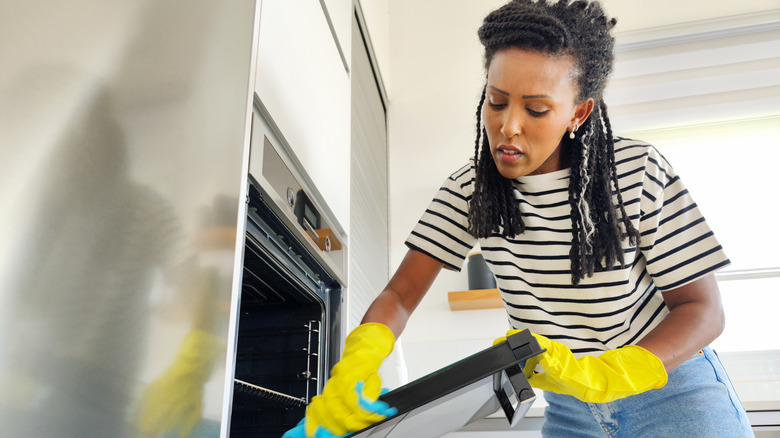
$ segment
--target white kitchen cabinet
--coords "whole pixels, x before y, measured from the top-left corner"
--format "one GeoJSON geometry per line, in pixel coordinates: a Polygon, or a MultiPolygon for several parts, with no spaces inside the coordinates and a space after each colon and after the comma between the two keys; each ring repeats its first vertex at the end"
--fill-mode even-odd
{"type": "MultiPolygon", "coordinates": [[[[350,80],[348,71],[321,3],[315,0],[263,0],[261,9],[255,90],[284,137],[343,228],[349,233],[350,139],[350,80]]],[[[351,22],[341,23],[345,0],[328,0],[327,6],[338,19],[333,20],[340,29],[351,22]]],[[[350,39],[345,37],[342,44],[350,39]]]]}
{"type": "Polygon", "coordinates": [[[320,0],[325,4],[337,40],[341,48],[341,52],[344,56],[344,62],[351,72],[351,53],[352,35],[351,31],[353,12],[353,0],[320,0]]]}

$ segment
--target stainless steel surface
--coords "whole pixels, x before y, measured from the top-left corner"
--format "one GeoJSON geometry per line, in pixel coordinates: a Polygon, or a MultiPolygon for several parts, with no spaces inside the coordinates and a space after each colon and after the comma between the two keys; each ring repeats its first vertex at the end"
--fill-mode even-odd
{"type": "Polygon", "coordinates": [[[252,150],[248,172],[275,212],[291,230],[297,230],[300,240],[323,267],[343,286],[347,286],[348,254],[346,234],[334,215],[313,183],[260,100],[255,93],[252,129],[252,150]],[[299,223],[296,213],[298,198],[302,192],[320,218],[318,231],[305,217],[299,223]],[[330,233],[328,247],[317,231],[330,233]],[[339,244],[334,246],[333,238],[339,244]]]}
{"type": "Polygon", "coordinates": [[[219,435],[227,382],[233,380],[224,367],[233,341],[229,320],[235,279],[236,235],[243,236],[250,94],[251,60],[255,1],[246,0],[226,2],[140,0],[128,2],[93,0],[77,0],[70,2],[0,2],[0,168],[0,423],[4,437],[140,437],[139,414],[150,400],[142,396],[152,383],[168,378],[184,340],[198,329],[216,341],[213,357],[204,357],[195,373],[204,376],[190,396],[170,394],[158,412],[174,412],[202,393],[195,433],[219,435]]]}

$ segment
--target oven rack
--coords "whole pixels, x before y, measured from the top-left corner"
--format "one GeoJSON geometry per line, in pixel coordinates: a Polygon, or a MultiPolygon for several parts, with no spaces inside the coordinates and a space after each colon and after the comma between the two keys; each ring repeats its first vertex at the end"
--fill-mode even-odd
{"type": "Polygon", "coordinates": [[[311,352],[305,348],[297,350],[281,350],[263,349],[257,348],[259,349],[249,349],[237,353],[237,355],[246,360],[281,360],[286,358],[290,358],[294,359],[306,357],[317,357],[320,355],[316,352],[311,352]]]}
{"type": "Polygon", "coordinates": [[[243,381],[238,379],[234,379],[234,388],[237,392],[254,397],[258,398],[265,401],[270,401],[280,403],[288,406],[297,407],[305,406],[308,401],[304,398],[299,398],[279,392],[243,381]]]}
{"type": "Polygon", "coordinates": [[[310,333],[319,333],[319,328],[311,328],[306,325],[300,325],[302,326],[289,327],[279,326],[265,327],[254,329],[247,329],[244,335],[244,339],[266,339],[270,335],[281,337],[290,336],[307,335],[310,333]]]}

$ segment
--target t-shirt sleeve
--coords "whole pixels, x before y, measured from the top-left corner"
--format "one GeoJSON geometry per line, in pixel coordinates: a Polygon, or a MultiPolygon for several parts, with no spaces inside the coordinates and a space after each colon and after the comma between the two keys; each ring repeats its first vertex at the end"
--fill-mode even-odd
{"type": "Polygon", "coordinates": [[[474,180],[474,167],[470,164],[465,166],[447,178],[405,242],[408,247],[422,252],[442,262],[447,269],[460,271],[464,260],[477,241],[468,231],[468,204],[473,192],[474,180]]]}
{"type": "Polygon", "coordinates": [[[730,262],[708,224],[680,178],[660,153],[651,146],[647,158],[641,203],[641,215],[639,227],[640,237],[640,249],[647,262],[647,270],[659,290],[667,291],[687,284],[728,265],[730,262]]]}

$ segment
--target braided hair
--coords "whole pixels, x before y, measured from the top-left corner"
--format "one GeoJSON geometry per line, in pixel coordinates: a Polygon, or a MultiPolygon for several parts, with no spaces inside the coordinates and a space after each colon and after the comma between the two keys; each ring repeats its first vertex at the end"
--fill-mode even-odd
{"type": "MultiPolygon", "coordinates": [[[[570,254],[572,283],[576,285],[586,276],[592,276],[595,271],[612,269],[616,264],[625,265],[621,242],[627,238],[632,246],[637,246],[639,235],[626,213],[616,171],[613,134],[603,97],[604,88],[614,62],[614,38],[609,34],[617,20],[607,18],[598,1],[575,0],[560,0],[554,3],[543,0],[514,0],[487,15],[477,34],[485,49],[485,69],[489,66],[494,55],[502,49],[515,48],[557,56],[570,56],[574,59],[573,76],[578,88],[577,102],[593,97],[595,104],[593,110],[573,139],[563,135],[563,146],[571,152],[571,173],[569,189],[569,202],[571,207],[572,243],[570,254]]],[[[481,115],[486,96],[484,88],[477,109],[475,152],[476,180],[469,210],[469,231],[476,237],[484,238],[492,236],[513,237],[524,232],[525,226],[515,198],[512,180],[505,178],[499,173],[490,151],[487,133],[482,124],[481,115]]]]}

